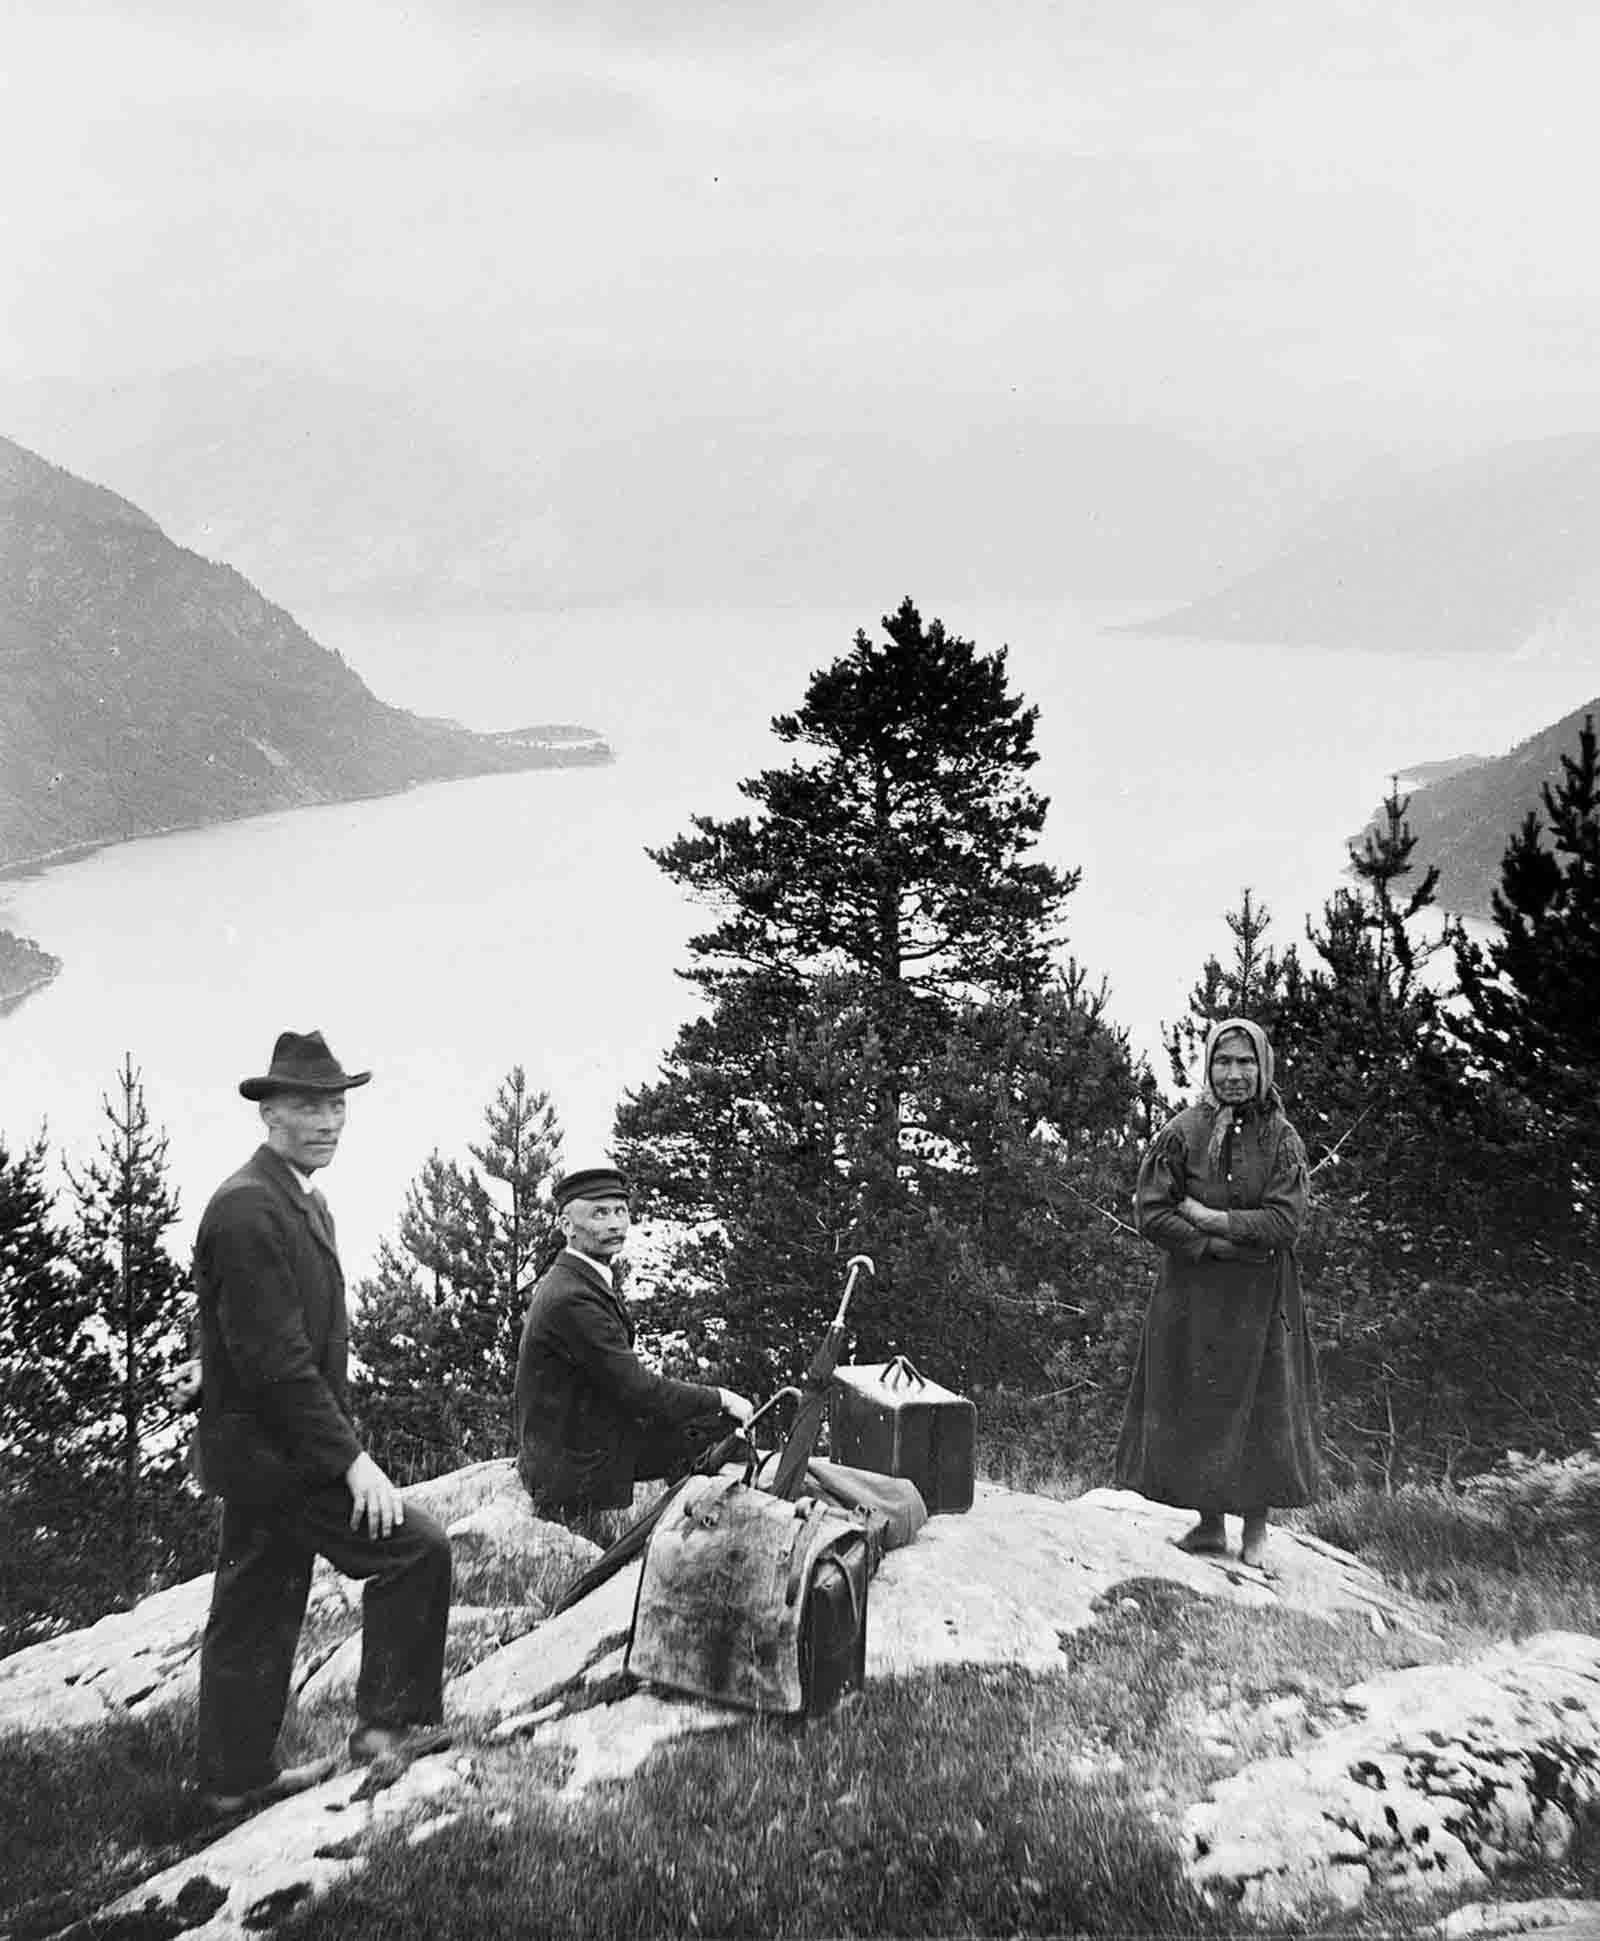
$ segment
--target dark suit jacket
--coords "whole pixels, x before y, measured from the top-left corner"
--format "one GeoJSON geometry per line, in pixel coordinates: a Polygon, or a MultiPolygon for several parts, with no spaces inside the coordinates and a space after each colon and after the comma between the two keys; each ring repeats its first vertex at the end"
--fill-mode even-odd
{"type": "Polygon", "coordinates": [[[348,1320],[343,1276],[336,1253],[331,1219],[303,1190],[289,1165],[265,1144],[214,1193],[200,1221],[194,1259],[202,1372],[201,1419],[196,1441],[196,1470],[204,1487],[243,1501],[270,1501],[287,1489],[336,1482],[360,1452],[347,1401],[348,1320]]]}
{"type": "Polygon", "coordinates": [[[721,1408],[717,1389],[658,1375],[645,1366],[634,1351],[635,1327],[624,1305],[601,1273],[571,1251],[563,1252],[535,1287],[521,1339],[514,1391],[520,1471],[526,1486],[553,1505],[624,1509],[631,1504],[638,1446],[646,1432],[716,1415],[721,1408]]]}

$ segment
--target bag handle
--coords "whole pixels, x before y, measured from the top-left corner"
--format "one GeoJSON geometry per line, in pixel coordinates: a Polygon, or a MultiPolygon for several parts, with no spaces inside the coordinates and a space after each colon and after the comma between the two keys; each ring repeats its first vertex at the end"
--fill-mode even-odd
{"type": "Polygon", "coordinates": [[[792,1398],[797,1406],[803,1398],[799,1389],[793,1386],[784,1386],[775,1391],[773,1395],[757,1407],[739,1431],[749,1453],[745,1466],[743,1480],[747,1487],[756,1488],[763,1459],[759,1445],[753,1433],[756,1424],[786,1398],[792,1398]]]}
{"type": "Polygon", "coordinates": [[[885,1387],[896,1388],[905,1383],[914,1383],[918,1388],[926,1385],[925,1379],[906,1355],[897,1355],[885,1366],[881,1380],[885,1387]]]}

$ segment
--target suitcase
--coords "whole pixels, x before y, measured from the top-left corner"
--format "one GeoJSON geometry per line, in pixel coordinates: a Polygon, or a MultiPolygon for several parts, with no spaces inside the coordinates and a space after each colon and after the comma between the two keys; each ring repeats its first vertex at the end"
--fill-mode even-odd
{"type": "Polygon", "coordinates": [[[830,1455],[840,1463],[912,1480],[932,1515],[966,1512],[973,1502],[975,1465],[975,1409],[970,1400],[923,1377],[906,1357],[900,1356],[885,1364],[845,1365],[834,1370],[829,1399],[830,1455]]]}
{"type": "Polygon", "coordinates": [[[625,1669],[653,1684],[765,1713],[816,1715],[864,1680],[869,1561],[867,1533],[859,1520],[843,1515],[817,1499],[790,1501],[750,1487],[738,1475],[690,1476],[652,1531],[641,1573],[625,1669]]]}

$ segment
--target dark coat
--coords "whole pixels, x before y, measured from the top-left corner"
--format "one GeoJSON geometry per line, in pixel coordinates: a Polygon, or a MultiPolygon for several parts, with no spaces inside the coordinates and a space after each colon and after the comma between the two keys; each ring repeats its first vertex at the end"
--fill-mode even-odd
{"type": "Polygon", "coordinates": [[[348,1324],[345,1287],[327,1209],[303,1190],[288,1164],[265,1144],[212,1195],[200,1222],[194,1256],[202,1379],[201,1419],[196,1432],[195,1469],[204,1487],[238,1502],[271,1502],[293,1488],[338,1481],[362,1449],[350,1419],[347,1395],[348,1324]]]}
{"type": "Polygon", "coordinates": [[[1117,1482],[1156,1501],[1208,1511],[1290,1506],[1313,1501],[1320,1485],[1317,1371],[1301,1294],[1295,1248],[1306,1210],[1308,1179],[1302,1142],[1275,1103],[1268,1110],[1252,1105],[1219,1142],[1216,1110],[1201,1104],[1180,1113],[1155,1137],[1141,1164],[1135,1203],[1139,1231],[1163,1255],[1146,1319],[1117,1454],[1117,1482]],[[1177,1209],[1186,1195],[1228,1213],[1228,1241],[1247,1257],[1220,1259],[1177,1209]]]}
{"type": "Polygon", "coordinates": [[[652,1432],[703,1422],[720,1414],[717,1389],[663,1376],[648,1369],[634,1351],[635,1327],[623,1302],[600,1272],[569,1249],[561,1254],[536,1285],[521,1337],[515,1386],[515,1407],[520,1473],[530,1491],[552,1506],[575,1508],[626,1508],[631,1504],[639,1451],[652,1432]]]}

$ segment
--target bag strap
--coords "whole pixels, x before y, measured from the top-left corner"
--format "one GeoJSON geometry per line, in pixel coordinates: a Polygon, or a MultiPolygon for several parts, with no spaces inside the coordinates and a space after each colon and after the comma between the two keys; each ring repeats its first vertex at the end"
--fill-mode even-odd
{"type": "Polygon", "coordinates": [[[863,1606],[867,1593],[867,1578],[871,1576],[870,1540],[864,1532],[851,1532],[832,1539],[819,1551],[815,1563],[832,1562],[839,1568],[850,1596],[853,1620],[858,1627],[861,1623],[863,1606]],[[868,1570],[863,1575],[859,1597],[854,1575],[845,1560],[845,1553],[857,1542],[863,1543],[868,1551],[868,1570]]]}
{"type": "Polygon", "coordinates": [[[897,1355],[885,1367],[881,1379],[884,1387],[898,1387],[904,1382],[914,1383],[918,1387],[926,1386],[925,1379],[906,1355],[897,1355]]]}
{"type": "Polygon", "coordinates": [[[785,1606],[794,1605],[810,1569],[812,1540],[828,1510],[828,1506],[818,1498],[807,1498],[803,1512],[797,1504],[796,1524],[790,1538],[788,1575],[785,1590],[785,1606]]]}

